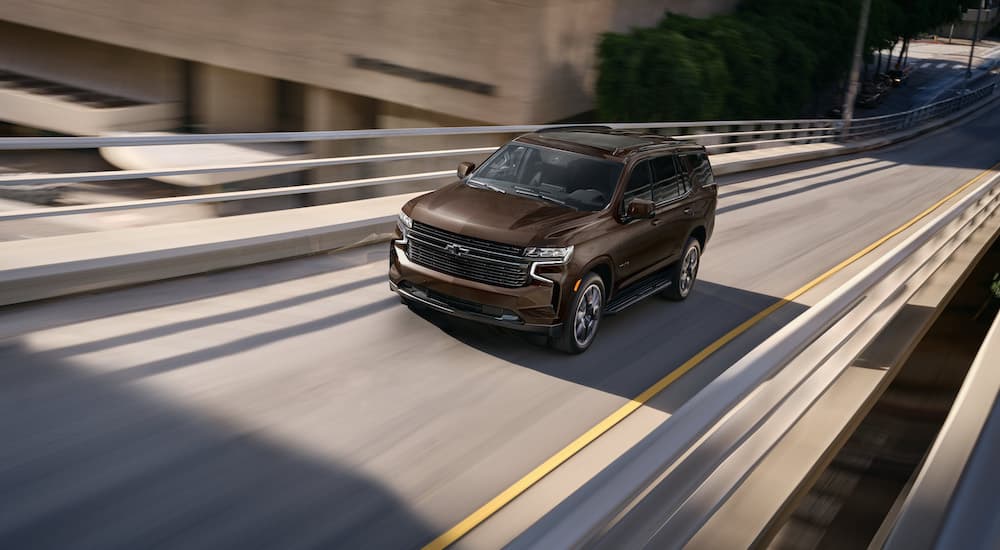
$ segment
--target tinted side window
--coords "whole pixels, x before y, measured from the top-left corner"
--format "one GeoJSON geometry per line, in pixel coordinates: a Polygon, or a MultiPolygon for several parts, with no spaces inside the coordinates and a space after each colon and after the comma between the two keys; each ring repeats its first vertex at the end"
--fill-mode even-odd
{"type": "Polygon", "coordinates": [[[685,194],[686,192],[685,179],[682,174],[678,171],[673,155],[655,158],[651,162],[654,179],[653,194],[654,202],[658,204],[673,200],[685,194]]]}
{"type": "Polygon", "coordinates": [[[652,200],[652,178],[650,170],[649,161],[642,161],[636,165],[633,169],[624,192],[622,203],[622,213],[626,212],[629,204],[632,200],[639,199],[652,200]]]}
{"type": "Polygon", "coordinates": [[[704,153],[690,153],[681,156],[682,162],[690,175],[693,182],[700,186],[710,185],[714,183],[714,178],[708,158],[708,155],[704,153]]]}

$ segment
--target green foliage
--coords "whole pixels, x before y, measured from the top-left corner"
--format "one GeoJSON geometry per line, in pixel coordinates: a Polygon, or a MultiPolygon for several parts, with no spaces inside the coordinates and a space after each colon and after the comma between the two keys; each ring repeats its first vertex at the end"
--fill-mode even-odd
{"type": "MultiPolygon", "coordinates": [[[[817,92],[842,79],[849,69],[861,0],[744,0],[734,14],[698,19],[667,13],[655,28],[635,29],[625,34],[605,33],[598,44],[599,76],[597,83],[598,111],[603,119],[625,121],[655,121],[787,117],[796,116],[817,92]]],[[[866,39],[866,53],[895,46],[899,38],[908,38],[961,16],[961,0],[873,0],[866,39]]]]}
{"type": "Polygon", "coordinates": [[[726,68],[722,53],[714,44],[698,45],[692,39],[677,31],[654,29],[640,29],[627,36],[610,33],[601,41],[599,51],[601,76],[597,85],[601,112],[613,113],[622,120],[639,120],[650,117],[665,120],[685,117],[693,113],[721,114],[725,96],[713,83],[726,82],[726,68]],[[670,83],[686,83],[683,90],[671,91],[670,83]]]}

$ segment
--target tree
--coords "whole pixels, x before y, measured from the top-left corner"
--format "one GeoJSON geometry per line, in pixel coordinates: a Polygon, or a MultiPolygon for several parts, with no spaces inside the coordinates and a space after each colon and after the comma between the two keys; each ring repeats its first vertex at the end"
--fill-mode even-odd
{"type": "MultiPolygon", "coordinates": [[[[860,0],[744,0],[733,14],[697,19],[668,13],[654,28],[604,34],[599,41],[597,94],[599,115],[606,120],[653,121],[788,117],[799,115],[812,98],[843,79],[849,68],[860,0]]],[[[871,60],[873,52],[889,49],[889,60],[901,36],[903,40],[898,59],[906,54],[910,38],[960,17],[962,0],[874,0],[866,40],[866,59],[871,60]]]]}

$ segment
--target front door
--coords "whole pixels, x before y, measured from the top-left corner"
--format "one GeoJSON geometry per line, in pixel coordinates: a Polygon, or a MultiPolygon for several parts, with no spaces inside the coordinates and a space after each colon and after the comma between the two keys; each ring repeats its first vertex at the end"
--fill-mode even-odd
{"type": "Polygon", "coordinates": [[[618,288],[626,287],[648,273],[657,261],[659,242],[659,226],[661,222],[657,218],[637,219],[628,219],[625,215],[630,202],[637,199],[652,200],[652,172],[648,159],[635,164],[631,171],[621,204],[619,214],[625,225],[620,229],[621,237],[616,248],[610,252],[616,265],[618,288]]]}

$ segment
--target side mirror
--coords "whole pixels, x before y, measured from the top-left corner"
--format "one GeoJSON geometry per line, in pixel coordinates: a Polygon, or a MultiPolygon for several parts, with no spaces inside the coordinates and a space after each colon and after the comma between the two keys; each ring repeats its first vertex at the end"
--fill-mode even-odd
{"type": "Polygon", "coordinates": [[[634,199],[627,205],[626,212],[626,219],[644,219],[653,217],[655,213],[654,204],[652,201],[643,199],[634,199]]]}
{"type": "Polygon", "coordinates": [[[476,165],[470,162],[460,162],[457,168],[457,175],[460,179],[464,179],[475,169],[476,165]]]}

